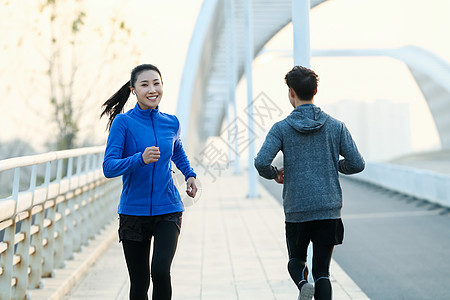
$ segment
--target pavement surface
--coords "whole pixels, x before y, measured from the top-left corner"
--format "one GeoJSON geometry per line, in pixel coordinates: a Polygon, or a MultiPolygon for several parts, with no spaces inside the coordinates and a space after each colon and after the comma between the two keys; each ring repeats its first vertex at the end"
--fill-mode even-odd
{"type": "MultiPolygon", "coordinates": [[[[450,209],[419,199],[410,197],[351,179],[352,175],[340,179],[343,192],[344,203],[342,214],[345,230],[344,243],[336,247],[332,257],[355,282],[368,297],[373,300],[446,300],[450,299],[450,226],[450,209]]],[[[261,179],[262,183],[278,201],[281,201],[281,186],[274,182],[261,179]]]]}
{"type": "MultiPolygon", "coordinates": [[[[259,185],[260,198],[247,199],[246,174],[234,175],[223,172],[219,180],[207,182],[207,178],[201,183],[202,187],[197,202],[187,208],[183,216],[183,223],[177,251],[172,268],[173,299],[187,300],[191,299],[238,300],[251,299],[297,299],[298,292],[287,271],[287,254],[284,235],[284,218],[281,206],[278,201],[259,185]]],[[[75,260],[67,262],[67,269],[57,270],[56,277],[45,279],[45,289],[32,291],[32,299],[100,300],[105,299],[128,299],[129,281],[121,247],[117,239],[117,222],[112,222],[101,235],[80,253],[75,256],[75,260]],[[79,267],[84,264],[89,266],[79,267]]],[[[341,300],[360,299],[369,299],[333,259],[331,267],[331,277],[334,299],[341,300]]]]}
{"type": "Polygon", "coordinates": [[[416,300],[450,300],[450,214],[448,208],[442,207],[420,199],[410,197],[374,186],[350,180],[342,180],[344,195],[343,219],[346,230],[346,238],[343,245],[335,252],[334,258],[339,264],[372,300],[397,300],[401,299],[416,300]]]}

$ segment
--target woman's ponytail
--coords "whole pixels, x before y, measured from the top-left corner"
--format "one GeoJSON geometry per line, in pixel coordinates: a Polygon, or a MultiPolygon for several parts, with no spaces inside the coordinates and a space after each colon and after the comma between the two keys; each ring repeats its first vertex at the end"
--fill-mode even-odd
{"type": "Polygon", "coordinates": [[[130,88],[130,81],[126,82],[119,90],[106,101],[104,103],[102,106],[103,110],[101,114],[100,118],[106,115],[110,118],[107,125],[107,129],[109,130],[116,115],[122,112],[125,105],[129,97],[131,91],[130,88]]]}

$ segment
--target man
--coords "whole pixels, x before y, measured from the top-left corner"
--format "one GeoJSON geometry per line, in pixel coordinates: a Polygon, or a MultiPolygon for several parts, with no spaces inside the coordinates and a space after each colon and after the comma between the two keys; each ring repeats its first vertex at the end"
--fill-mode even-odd
{"type": "Polygon", "coordinates": [[[289,88],[288,97],[294,109],[288,117],[272,126],[255,160],[255,166],[261,176],[283,184],[283,204],[285,215],[287,248],[289,255],[288,270],[299,291],[299,300],[309,300],[314,296],[316,300],[330,300],[332,295],[331,283],[329,279],[329,268],[334,246],[342,243],[344,230],[341,219],[342,195],[338,173],[351,174],[360,172],[364,169],[365,163],[344,123],[331,117],[314,104],[314,97],[317,92],[318,77],[313,70],[297,66],[286,74],[285,81],[289,88]],[[312,273],[315,282],[314,286],[307,281],[308,271],[306,264],[307,249],[310,242],[313,243],[312,273]],[[283,169],[278,169],[271,164],[278,151],[282,151],[284,156],[283,169]]]}

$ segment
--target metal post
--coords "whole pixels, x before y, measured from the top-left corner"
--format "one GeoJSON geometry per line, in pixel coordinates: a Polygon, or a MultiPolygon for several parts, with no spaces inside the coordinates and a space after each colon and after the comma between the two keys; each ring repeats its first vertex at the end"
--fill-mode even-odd
{"type": "Polygon", "coordinates": [[[28,283],[28,273],[30,248],[30,244],[31,238],[30,239],[31,217],[31,209],[27,211],[27,216],[21,220],[21,226],[20,233],[24,235],[24,239],[20,242],[17,245],[16,251],[15,255],[20,257],[20,262],[13,267],[13,278],[16,278],[16,283],[12,290],[12,299],[26,299],[28,283]]]}
{"type": "MultiPolygon", "coordinates": [[[[43,222],[45,215],[44,209],[42,204],[36,207],[41,211],[33,213],[35,214],[32,216],[32,226],[40,229],[37,232],[33,234],[30,244],[30,248],[34,248],[34,253],[29,257],[30,272],[29,277],[28,288],[34,289],[35,288],[43,287],[43,282],[41,278],[42,274],[42,252],[43,230],[43,222]]],[[[37,165],[33,165],[31,177],[30,182],[30,191],[33,195],[33,200],[32,205],[36,204],[35,193],[36,187],[37,169],[37,165]]]]}
{"type": "Polygon", "coordinates": [[[0,263],[2,267],[2,271],[0,283],[0,299],[11,299],[11,293],[12,291],[11,284],[13,273],[13,264],[14,252],[15,244],[14,246],[16,224],[15,221],[15,216],[11,220],[11,225],[10,225],[4,229],[4,234],[2,242],[7,244],[7,248],[4,252],[0,254],[0,263]]]}
{"type": "MultiPolygon", "coordinates": [[[[310,42],[310,27],[309,14],[311,5],[309,0],[292,0],[292,12],[293,34],[293,51],[294,65],[298,66],[302,66],[310,68],[311,53],[310,42]]],[[[310,245],[307,251],[307,265],[310,271],[309,274],[309,279],[313,281],[312,274],[312,246],[310,245]]]]}
{"type": "Polygon", "coordinates": [[[74,186],[72,182],[73,168],[73,157],[70,157],[68,160],[67,181],[68,179],[69,185],[69,190],[73,190],[74,188],[74,186]]]}
{"type": "Polygon", "coordinates": [[[35,289],[36,288],[44,288],[44,283],[41,277],[43,273],[42,261],[43,261],[43,240],[44,236],[43,234],[44,230],[43,227],[45,215],[44,205],[42,204],[39,206],[41,210],[35,214],[34,226],[38,226],[39,230],[34,234],[33,234],[30,246],[34,248],[35,250],[34,254],[30,258],[30,264],[31,272],[29,278],[29,288],[35,289]]]}
{"type": "Polygon", "coordinates": [[[14,171],[13,187],[12,192],[12,198],[13,198],[15,202],[15,206],[14,215],[16,215],[18,206],[18,197],[20,186],[20,168],[15,168],[14,171]]]}
{"type": "Polygon", "coordinates": [[[61,159],[57,161],[57,172],[55,182],[58,186],[59,191],[54,203],[55,207],[55,214],[53,220],[55,222],[54,229],[57,233],[57,237],[54,241],[55,252],[54,253],[54,266],[58,268],[65,267],[64,254],[64,238],[71,238],[70,235],[66,237],[65,229],[67,201],[64,195],[62,202],[59,202],[59,198],[61,194],[61,184],[63,165],[63,160],[61,159]]]}
{"type": "Polygon", "coordinates": [[[83,184],[81,180],[82,166],[82,160],[83,156],[79,156],[78,158],[77,156],[77,164],[76,171],[77,183],[76,187],[80,187],[83,184]]]}
{"type": "Polygon", "coordinates": [[[294,63],[297,67],[298,65],[310,68],[311,51],[310,46],[310,30],[309,13],[311,5],[309,0],[292,0],[292,12],[293,34],[293,53],[294,63]]]}
{"type": "Polygon", "coordinates": [[[252,64],[254,56],[253,35],[252,4],[252,0],[245,0],[245,26],[246,48],[245,70],[247,83],[248,112],[248,135],[250,143],[248,149],[248,163],[249,187],[249,191],[248,198],[258,198],[257,185],[257,176],[255,168],[254,169],[255,146],[253,142],[254,138],[253,134],[254,130],[253,118],[253,95],[252,68],[252,64]]]}
{"type": "MultiPolygon", "coordinates": [[[[42,227],[43,233],[43,238],[47,241],[42,253],[43,258],[42,271],[42,277],[54,277],[56,273],[54,271],[54,247],[55,241],[54,235],[55,227],[54,222],[56,207],[57,204],[53,203],[51,207],[47,208],[47,212],[44,212],[44,217],[50,222],[47,228],[42,227]]],[[[45,176],[45,180],[44,185],[47,191],[46,199],[48,199],[50,185],[51,173],[51,163],[47,161],[46,165],[45,176]]],[[[55,200],[51,201],[55,202],[55,200]]]]}
{"type": "MultiPolygon", "coordinates": [[[[234,117],[237,118],[236,89],[236,77],[237,72],[236,67],[236,58],[235,51],[236,47],[235,38],[235,31],[234,8],[234,0],[226,0],[225,3],[225,18],[228,25],[227,27],[228,31],[227,37],[228,39],[227,45],[228,73],[228,92],[229,102],[232,106],[233,112],[234,117]]],[[[234,174],[240,174],[240,163],[238,141],[237,137],[238,135],[238,122],[234,122],[234,143],[235,157],[234,164],[234,174]]],[[[227,118],[231,119],[230,114],[228,107],[227,108],[227,118]]]]}
{"type": "Polygon", "coordinates": [[[76,246],[76,240],[80,239],[80,235],[76,229],[74,229],[74,222],[77,216],[74,206],[77,196],[75,196],[69,200],[65,200],[66,204],[64,205],[62,203],[58,205],[61,205],[66,206],[70,213],[65,217],[65,225],[64,252],[64,259],[69,260],[74,259],[74,254],[73,252],[77,250],[76,246]]]}

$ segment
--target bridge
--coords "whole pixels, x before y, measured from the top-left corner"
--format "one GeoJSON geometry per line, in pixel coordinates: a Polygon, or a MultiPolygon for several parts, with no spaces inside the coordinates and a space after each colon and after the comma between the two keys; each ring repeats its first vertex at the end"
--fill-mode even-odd
{"type": "MultiPolygon", "coordinates": [[[[312,55],[343,56],[360,56],[387,55],[405,62],[422,90],[437,125],[443,150],[430,154],[417,154],[386,163],[368,162],[365,171],[359,175],[342,178],[345,206],[343,212],[346,234],[344,245],[336,247],[331,272],[335,299],[446,299],[448,295],[450,231],[450,169],[449,90],[450,66],[425,50],[409,47],[403,49],[326,51],[313,51],[312,55]]],[[[117,238],[117,218],[116,209],[121,189],[121,179],[106,180],[101,173],[104,146],[54,152],[0,161],[0,181],[10,183],[9,190],[0,190],[0,299],[127,299],[128,279],[122,253],[117,238]]],[[[245,182],[252,170],[226,164],[214,167],[199,159],[192,161],[199,174],[200,192],[196,199],[184,198],[186,212],[183,217],[183,228],[172,271],[175,299],[294,299],[297,293],[285,268],[287,257],[285,247],[280,185],[262,179],[255,183],[258,187],[258,195],[249,196],[245,182]]],[[[199,15],[185,65],[177,113],[183,125],[184,141],[191,157],[198,158],[209,138],[220,135],[228,105],[236,101],[234,92],[247,64],[278,31],[291,21],[298,22],[298,16],[293,16],[292,1],[277,1],[276,5],[266,1],[253,1],[251,6],[254,40],[254,49],[246,56],[244,26],[249,10],[241,1],[214,0],[205,2],[199,15]]],[[[184,189],[181,175],[177,172],[173,177],[179,188],[184,189]]],[[[312,9],[323,2],[311,0],[312,9]]]]}

